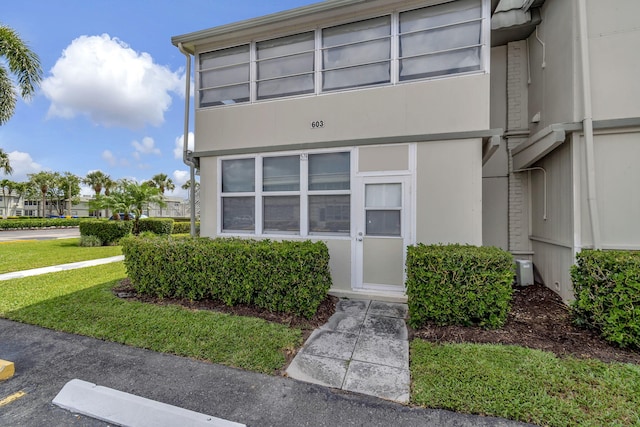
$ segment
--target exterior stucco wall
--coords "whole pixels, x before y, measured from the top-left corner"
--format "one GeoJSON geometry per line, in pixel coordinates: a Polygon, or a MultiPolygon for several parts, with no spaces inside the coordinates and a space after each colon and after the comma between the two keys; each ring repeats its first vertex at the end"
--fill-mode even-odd
{"type": "Polygon", "coordinates": [[[593,116],[594,120],[615,118],[640,117],[640,78],[640,56],[637,51],[640,46],[640,25],[638,19],[640,15],[640,1],[634,0],[618,0],[612,1],[588,0],[587,5],[589,51],[591,67],[593,110],[593,116]]]}
{"type": "Polygon", "coordinates": [[[195,152],[249,148],[259,151],[264,147],[296,144],[323,143],[386,137],[471,131],[488,129],[489,119],[489,74],[481,74],[448,78],[352,91],[231,106],[204,109],[196,111],[196,131],[195,152]],[[311,122],[323,121],[324,127],[312,129],[311,122]]]}
{"type": "MultiPolygon", "coordinates": [[[[638,222],[640,215],[640,192],[637,188],[640,184],[640,169],[637,164],[640,157],[640,129],[605,133],[597,133],[594,137],[596,192],[597,204],[600,224],[601,244],[604,249],[629,249],[640,250],[640,226],[638,222]]],[[[581,166],[580,173],[581,226],[582,246],[588,247],[593,245],[592,235],[590,225],[591,220],[587,202],[587,177],[585,168],[581,166]]],[[[581,163],[584,164],[585,153],[584,146],[584,139],[576,135],[581,163]]]]}
{"type": "MultiPolygon", "coordinates": [[[[486,246],[496,246],[508,250],[508,161],[507,142],[503,139],[498,149],[482,168],[483,183],[482,188],[483,199],[482,206],[482,231],[483,235],[482,244],[486,246]]],[[[505,45],[491,49],[490,100],[490,128],[495,129],[506,129],[507,113],[507,49],[505,45]]]]}
{"type": "Polygon", "coordinates": [[[460,140],[419,143],[417,147],[417,161],[418,167],[416,179],[417,184],[416,195],[416,233],[417,241],[427,244],[446,243],[464,243],[478,246],[482,244],[482,185],[481,140],[477,139],[460,140]]]}
{"type": "Polygon", "coordinates": [[[201,206],[200,229],[200,235],[204,237],[215,237],[217,228],[217,189],[218,185],[217,170],[217,158],[213,157],[200,158],[200,202],[201,206]]]}
{"type": "Polygon", "coordinates": [[[575,1],[570,0],[555,1],[546,1],[542,10],[542,21],[538,27],[537,36],[535,30],[527,41],[528,54],[530,63],[528,67],[530,78],[528,106],[528,116],[529,122],[536,113],[540,112],[540,123],[530,123],[531,135],[554,123],[573,122],[576,118],[574,92],[576,80],[576,63],[579,59],[576,49],[577,25],[577,15],[575,1]]]}
{"type": "Polygon", "coordinates": [[[534,252],[533,260],[546,285],[558,293],[566,301],[573,299],[573,290],[568,268],[574,262],[574,236],[573,203],[572,197],[574,184],[573,177],[571,144],[567,142],[563,144],[539,162],[534,166],[543,168],[545,172],[536,170],[530,172],[531,200],[531,234],[530,238],[534,252]]]}

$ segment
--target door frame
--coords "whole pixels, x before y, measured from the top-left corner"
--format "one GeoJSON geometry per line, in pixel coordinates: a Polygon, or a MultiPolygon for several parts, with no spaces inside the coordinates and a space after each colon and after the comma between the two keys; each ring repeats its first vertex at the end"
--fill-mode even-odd
{"type": "MultiPolygon", "coordinates": [[[[353,182],[353,201],[352,216],[354,224],[354,232],[352,238],[352,290],[357,291],[373,291],[392,295],[405,294],[406,288],[406,272],[404,268],[406,260],[406,247],[415,242],[415,224],[413,211],[415,203],[413,189],[415,185],[414,173],[409,172],[392,171],[388,172],[355,176],[353,182]],[[402,187],[401,236],[403,243],[402,267],[403,273],[402,286],[386,284],[364,282],[364,270],[365,264],[364,255],[365,223],[365,185],[370,184],[379,184],[400,183],[402,187]]],[[[381,235],[374,238],[387,238],[381,235]]],[[[391,239],[398,239],[398,237],[387,237],[391,239]]]]}

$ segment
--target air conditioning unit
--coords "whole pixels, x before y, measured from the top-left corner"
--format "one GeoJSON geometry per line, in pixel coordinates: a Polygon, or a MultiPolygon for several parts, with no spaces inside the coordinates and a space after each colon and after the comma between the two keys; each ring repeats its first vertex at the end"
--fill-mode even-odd
{"type": "Polygon", "coordinates": [[[526,260],[516,260],[516,282],[518,286],[528,286],[534,284],[533,265],[532,261],[526,260]]]}

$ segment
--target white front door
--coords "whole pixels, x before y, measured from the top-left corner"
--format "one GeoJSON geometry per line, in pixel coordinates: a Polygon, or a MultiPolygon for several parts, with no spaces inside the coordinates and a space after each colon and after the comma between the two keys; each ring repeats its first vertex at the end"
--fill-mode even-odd
{"type": "Polygon", "coordinates": [[[409,175],[394,175],[392,176],[369,176],[356,179],[355,216],[355,232],[354,249],[355,289],[368,290],[393,294],[405,294],[405,275],[404,271],[406,248],[411,242],[410,181],[409,175]]]}

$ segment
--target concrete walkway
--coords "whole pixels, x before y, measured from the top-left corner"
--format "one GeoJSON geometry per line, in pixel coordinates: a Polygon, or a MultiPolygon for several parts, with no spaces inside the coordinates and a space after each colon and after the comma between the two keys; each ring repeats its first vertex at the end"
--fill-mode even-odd
{"type": "Polygon", "coordinates": [[[288,376],[295,379],[330,387],[369,395],[406,404],[410,397],[409,348],[405,319],[407,315],[407,305],[365,300],[347,300],[343,299],[338,302],[335,313],[326,324],[313,332],[287,369],[288,376]]]}
{"type": "Polygon", "coordinates": [[[100,265],[124,260],[124,256],[122,255],[110,257],[78,262],[58,265],[33,269],[1,274],[0,275],[0,281],[20,278],[55,272],[80,268],[100,265]]]}

